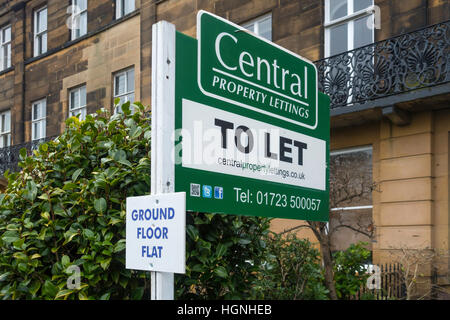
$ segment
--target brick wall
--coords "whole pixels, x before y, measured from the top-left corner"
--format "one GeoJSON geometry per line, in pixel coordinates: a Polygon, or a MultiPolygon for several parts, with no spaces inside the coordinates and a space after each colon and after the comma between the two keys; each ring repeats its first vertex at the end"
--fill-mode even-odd
{"type": "MultiPolygon", "coordinates": [[[[314,61],[323,57],[324,45],[323,25],[324,17],[324,2],[316,0],[226,0],[136,0],[136,19],[129,35],[139,35],[138,44],[120,45],[117,38],[109,41],[107,46],[101,42],[102,37],[94,34],[81,41],[70,42],[70,30],[66,27],[68,0],[37,0],[21,1],[17,0],[0,3],[0,26],[11,23],[13,35],[13,68],[8,72],[0,73],[0,110],[12,109],[13,118],[13,138],[16,143],[29,139],[30,102],[48,96],[49,112],[55,115],[48,123],[48,135],[58,133],[65,118],[62,110],[64,97],[68,94],[62,91],[63,79],[79,74],[85,74],[93,64],[92,57],[105,55],[105,51],[115,51],[114,56],[136,56],[134,65],[139,65],[136,75],[140,75],[136,82],[136,90],[140,92],[140,98],[144,104],[150,104],[151,68],[151,28],[153,23],[162,20],[166,20],[175,24],[178,30],[192,36],[196,37],[196,15],[199,9],[207,10],[232,21],[241,24],[268,13],[272,14],[272,37],[274,42],[314,61]],[[48,57],[33,58],[33,12],[44,5],[48,6],[48,57]],[[86,52],[94,55],[88,59],[86,52]],[[96,51],[88,50],[91,45],[96,51]]],[[[439,0],[376,0],[376,4],[380,6],[382,15],[382,29],[376,31],[376,40],[384,39],[450,18],[449,1],[439,0]]],[[[105,32],[115,23],[115,2],[110,0],[88,1],[88,33],[105,32]]],[[[88,93],[88,107],[90,111],[110,103],[112,81],[99,87],[95,86],[88,93]]],[[[96,71],[108,74],[109,79],[113,71],[100,66],[96,71]]],[[[90,83],[89,77],[84,81],[90,83]]]]}
{"type": "Polygon", "coordinates": [[[381,29],[376,31],[376,40],[379,41],[387,39],[391,37],[416,30],[427,26],[436,24],[450,19],[450,2],[447,0],[375,0],[375,4],[379,6],[381,10],[381,29]]]}
{"type": "MultiPolygon", "coordinates": [[[[47,98],[47,136],[57,135],[63,130],[64,122],[68,115],[68,95],[69,89],[82,84],[87,84],[87,104],[88,112],[93,112],[101,107],[111,108],[112,103],[113,73],[128,67],[135,67],[135,99],[140,99],[141,85],[140,76],[141,72],[140,61],[140,29],[141,23],[139,10],[141,2],[154,4],[152,0],[135,0],[136,11],[124,19],[115,21],[115,2],[110,0],[88,1],[88,35],[71,42],[70,31],[66,24],[69,0],[58,1],[52,0],[33,0],[29,1],[12,1],[0,4],[0,26],[12,24],[12,68],[0,73],[0,111],[12,110],[12,136],[14,145],[31,139],[31,103],[42,98],[47,98]],[[39,57],[33,57],[34,11],[46,5],[48,12],[47,53],[39,57]]],[[[147,56],[151,62],[151,38],[147,37],[147,56]]],[[[150,63],[145,64],[147,78],[150,78],[150,63]]],[[[151,23],[147,22],[146,35],[151,34],[151,23]]],[[[143,103],[150,104],[149,93],[143,103]]],[[[154,21],[146,15],[148,21],[154,21]]]]}

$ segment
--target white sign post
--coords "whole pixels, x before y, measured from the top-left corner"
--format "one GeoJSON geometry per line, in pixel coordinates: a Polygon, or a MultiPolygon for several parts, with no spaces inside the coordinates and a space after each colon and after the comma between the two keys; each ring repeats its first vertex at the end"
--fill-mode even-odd
{"type": "MultiPolygon", "coordinates": [[[[151,194],[172,193],[175,191],[174,177],[174,167],[173,160],[171,156],[173,143],[171,139],[175,129],[175,123],[174,119],[175,111],[175,26],[165,21],[162,21],[152,26],[152,113],[151,160],[151,194]]],[[[174,300],[174,274],[170,272],[151,272],[151,300],[174,300]]]]}
{"type": "MultiPolygon", "coordinates": [[[[157,195],[179,191],[186,192],[186,209],[190,211],[241,214],[256,212],[261,216],[306,220],[327,221],[329,192],[328,180],[329,118],[329,99],[317,91],[317,70],[314,64],[272,43],[244,32],[242,28],[214,15],[201,11],[198,16],[198,30],[197,51],[194,39],[177,34],[174,25],[162,20],[152,26],[152,86],[151,195],[157,195]],[[188,133],[199,132],[198,122],[218,133],[215,143],[218,151],[237,150],[247,158],[256,158],[246,163],[240,159],[214,152],[214,162],[197,164],[186,161],[190,151],[196,158],[208,154],[188,148],[188,133]],[[175,141],[178,130],[182,131],[182,164],[175,161],[176,145],[175,141]],[[256,67],[253,56],[257,59],[258,71],[266,65],[266,77],[260,79],[257,71],[250,73],[248,66],[256,67]],[[277,84],[277,70],[283,73],[281,87],[277,84]],[[258,148],[253,148],[256,137],[259,132],[258,148]],[[269,61],[273,61],[273,77],[272,81],[269,61]],[[235,146],[228,148],[227,142],[234,141],[235,146]],[[242,134],[249,138],[243,145],[242,134]],[[234,65],[225,64],[221,56],[234,65]],[[240,67],[239,73],[237,68],[238,56],[240,67]],[[290,82],[285,85],[287,74],[290,82]],[[275,168],[271,160],[277,160],[275,168]],[[262,156],[264,163],[257,161],[262,156]]],[[[169,300],[174,298],[174,276],[172,272],[152,272],[152,300],[169,300]]]]}

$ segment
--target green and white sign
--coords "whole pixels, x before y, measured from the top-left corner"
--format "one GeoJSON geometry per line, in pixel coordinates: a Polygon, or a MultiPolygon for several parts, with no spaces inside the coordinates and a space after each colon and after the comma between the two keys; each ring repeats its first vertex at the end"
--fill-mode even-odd
{"type": "Polygon", "coordinates": [[[186,192],[186,211],[194,211],[320,221],[328,221],[329,199],[329,98],[317,90],[317,71],[314,64],[289,51],[250,33],[241,27],[209,13],[200,10],[198,17],[197,40],[175,31],[155,33],[153,38],[161,42],[161,51],[154,65],[158,68],[169,70],[153,75],[159,80],[153,94],[160,103],[152,103],[155,120],[163,114],[167,120],[156,122],[161,129],[156,131],[151,143],[158,138],[165,147],[160,151],[160,164],[168,163],[167,145],[172,145],[171,158],[174,162],[173,171],[168,178],[159,181],[163,188],[173,184],[175,192],[186,192]],[[159,132],[169,132],[172,127],[176,130],[167,144],[159,132]]]}
{"type": "Polygon", "coordinates": [[[312,129],[317,127],[318,94],[317,71],[314,64],[295,54],[263,38],[257,37],[251,34],[245,29],[226,20],[203,11],[200,11],[197,18],[198,46],[198,82],[200,90],[206,95],[279,119],[312,129]]]}

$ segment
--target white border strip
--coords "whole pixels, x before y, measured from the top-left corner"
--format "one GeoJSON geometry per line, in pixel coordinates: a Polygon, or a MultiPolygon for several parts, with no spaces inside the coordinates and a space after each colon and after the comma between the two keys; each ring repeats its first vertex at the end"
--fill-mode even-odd
{"type": "Polygon", "coordinates": [[[369,205],[365,206],[361,206],[347,207],[342,207],[332,208],[331,211],[345,211],[358,210],[373,209],[373,205],[369,205]]]}
{"type": "Polygon", "coordinates": [[[370,144],[369,146],[365,146],[348,148],[344,149],[336,150],[330,152],[330,156],[333,156],[346,154],[358,152],[371,151],[373,150],[373,148],[370,144]]]}

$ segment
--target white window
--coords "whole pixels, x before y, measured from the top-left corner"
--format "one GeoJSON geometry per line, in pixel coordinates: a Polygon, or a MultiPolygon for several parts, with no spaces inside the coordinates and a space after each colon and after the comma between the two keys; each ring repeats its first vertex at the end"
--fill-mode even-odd
{"type": "Polygon", "coordinates": [[[7,27],[0,28],[0,71],[8,68],[11,67],[11,26],[5,26],[7,27]]]}
{"type": "Polygon", "coordinates": [[[134,11],[135,9],[135,0],[116,0],[116,19],[118,19],[134,11]]]}
{"type": "Polygon", "coordinates": [[[43,99],[32,103],[32,140],[37,140],[42,139],[46,137],[46,99],[43,99]]]}
{"type": "Polygon", "coordinates": [[[345,250],[353,243],[360,241],[370,242],[372,240],[367,236],[373,231],[373,213],[372,192],[375,190],[373,181],[372,170],[372,146],[365,146],[335,151],[330,152],[330,215],[329,222],[327,226],[331,233],[333,246],[332,251],[345,250]]]}
{"type": "Polygon", "coordinates": [[[82,86],[77,88],[70,90],[69,95],[69,117],[75,116],[75,117],[79,115],[79,119],[81,120],[85,120],[86,118],[86,110],[87,112],[86,103],[86,86],[82,86]]]}
{"type": "Polygon", "coordinates": [[[11,145],[11,113],[9,109],[8,111],[0,112],[0,148],[6,147],[11,145]]]}
{"type": "Polygon", "coordinates": [[[374,18],[374,7],[373,0],[325,0],[325,56],[327,57],[335,55],[361,47],[370,44],[374,42],[374,28],[367,23],[369,18],[372,22],[374,18]]]}
{"type": "Polygon", "coordinates": [[[72,40],[79,38],[87,33],[87,0],[72,0],[72,23],[71,36],[72,40]]]}
{"type": "Polygon", "coordinates": [[[336,192],[334,200],[330,202],[331,211],[342,211],[357,210],[372,209],[372,189],[373,185],[372,178],[372,146],[365,146],[340,150],[330,152],[330,182],[336,192]],[[347,190],[341,190],[344,186],[347,190]],[[343,196],[336,196],[339,194],[343,196]]]}
{"type": "Polygon", "coordinates": [[[130,100],[130,103],[134,102],[134,68],[133,68],[117,73],[114,77],[114,101],[116,98],[120,98],[119,105],[115,108],[115,113],[121,112],[121,105],[126,102],[130,100]]]}
{"type": "Polygon", "coordinates": [[[270,41],[272,41],[272,14],[268,14],[263,16],[244,24],[241,26],[270,41]]]}
{"type": "Polygon", "coordinates": [[[47,7],[43,7],[35,11],[34,16],[34,56],[38,56],[46,52],[47,52],[47,7]]]}

